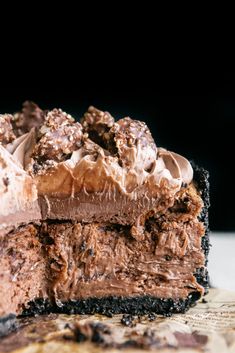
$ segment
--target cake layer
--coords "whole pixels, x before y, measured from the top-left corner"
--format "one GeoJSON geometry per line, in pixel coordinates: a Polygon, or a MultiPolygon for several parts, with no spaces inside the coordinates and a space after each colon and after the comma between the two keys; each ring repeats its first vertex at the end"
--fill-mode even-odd
{"type": "Polygon", "coordinates": [[[204,268],[205,258],[204,252],[201,246],[201,240],[205,232],[204,225],[197,219],[202,205],[199,201],[195,187],[191,185],[187,188],[181,189],[175,200],[175,204],[164,213],[151,214],[145,221],[141,238],[136,237],[131,226],[107,223],[54,222],[53,220],[45,222],[38,226],[30,225],[22,227],[11,232],[2,237],[0,266],[3,271],[1,272],[0,297],[5,299],[0,303],[0,316],[10,313],[20,314],[27,304],[37,299],[43,299],[60,308],[66,303],[72,301],[113,297],[134,298],[139,298],[147,296],[160,299],[186,300],[190,294],[196,292],[200,295],[204,293],[204,287],[197,282],[196,275],[197,271],[204,268]]]}

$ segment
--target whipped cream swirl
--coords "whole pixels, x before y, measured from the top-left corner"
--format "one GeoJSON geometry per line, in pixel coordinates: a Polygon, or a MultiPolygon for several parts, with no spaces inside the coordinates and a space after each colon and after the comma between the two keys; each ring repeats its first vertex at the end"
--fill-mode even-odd
{"type": "MultiPolygon", "coordinates": [[[[149,179],[154,179],[155,185],[160,185],[162,180],[167,180],[170,185],[179,190],[182,184],[189,184],[193,178],[193,170],[191,164],[187,159],[180,155],[162,148],[156,149],[154,154],[152,149],[145,146],[145,159],[152,162],[151,167],[147,170],[141,166],[139,159],[143,161],[143,154],[140,150],[140,146],[138,144],[135,151],[133,150],[135,164],[134,162],[130,169],[120,165],[117,157],[112,156],[110,152],[102,148],[91,140],[86,139],[82,147],[72,153],[71,157],[65,161],[56,163],[53,168],[58,168],[61,164],[70,169],[78,169],[80,165],[84,178],[87,170],[95,169],[104,170],[106,175],[111,177],[118,182],[123,191],[130,193],[137,187],[143,184],[149,179]]],[[[13,143],[8,145],[7,149],[22,166],[26,170],[31,170],[33,161],[31,157],[32,152],[36,143],[35,132],[33,128],[31,131],[16,139],[13,143]]]]}

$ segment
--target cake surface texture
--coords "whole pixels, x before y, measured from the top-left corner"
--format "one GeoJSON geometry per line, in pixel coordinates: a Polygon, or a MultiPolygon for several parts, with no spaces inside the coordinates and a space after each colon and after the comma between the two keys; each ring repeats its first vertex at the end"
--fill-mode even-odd
{"type": "Polygon", "coordinates": [[[0,313],[1,331],[8,326],[14,316],[55,312],[88,314],[95,313],[110,315],[117,313],[144,314],[153,312],[165,315],[186,310],[208,291],[207,257],[209,249],[209,232],[208,219],[209,193],[208,172],[181,156],[156,145],[146,123],[126,117],[116,121],[109,113],[90,107],[79,122],[60,109],[45,112],[32,102],[25,102],[21,113],[0,115],[0,313]]]}

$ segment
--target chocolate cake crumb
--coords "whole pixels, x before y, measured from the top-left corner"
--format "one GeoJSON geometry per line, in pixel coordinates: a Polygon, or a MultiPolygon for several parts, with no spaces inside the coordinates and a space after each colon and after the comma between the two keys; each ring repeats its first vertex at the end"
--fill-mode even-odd
{"type": "Polygon", "coordinates": [[[148,320],[150,321],[154,321],[156,319],[156,315],[153,313],[149,313],[148,316],[148,320]]]}
{"type": "Polygon", "coordinates": [[[86,250],[86,246],[87,246],[85,241],[82,241],[81,246],[80,244],[80,249],[81,251],[85,251],[86,250]]]}
{"type": "Polygon", "coordinates": [[[143,315],[139,315],[137,316],[129,314],[124,314],[121,319],[121,323],[125,326],[131,327],[135,327],[137,323],[139,323],[143,320],[154,321],[156,318],[156,314],[152,313],[154,312],[150,312],[146,315],[148,316],[143,315]]]}
{"type": "Polygon", "coordinates": [[[13,116],[9,114],[3,114],[5,115],[0,115],[0,144],[4,145],[4,146],[13,141],[16,137],[13,131],[12,122],[13,116]]]}
{"type": "Polygon", "coordinates": [[[89,256],[93,256],[94,255],[94,251],[91,247],[89,250],[88,248],[88,254],[89,256]]]}
{"type": "Polygon", "coordinates": [[[134,326],[133,320],[134,322],[134,317],[132,315],[128,314],[124,314],[121,319],[121,323],[125,326],[132,327],[134,326]]]}
{"type": "Polygon", "coordinates": [[[34,102],[30,101],[27,101],[23,103],[23,107],[21,112],[15,113],[13,119],[12,124],[13,122],[13,128],[16,135],[18,137],[28,132],[33,128],[39,128],[43,123],[45,118],[46,112],[46,111],[41,110],[34,102]]]}
{"type": "Polygon", "coordinates": [[[167,317],[171,317],[172,316],[172,312],[167,312],[162,314],[164,315],[162,316],[167,317]]]}

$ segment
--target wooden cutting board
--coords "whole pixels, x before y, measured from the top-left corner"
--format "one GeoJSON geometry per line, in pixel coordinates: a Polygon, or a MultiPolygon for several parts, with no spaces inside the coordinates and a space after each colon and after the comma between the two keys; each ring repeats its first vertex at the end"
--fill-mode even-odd
{"type": "Polygon", "coordinates": [[[0,340],[0,352],[43,353],[60,353],[69,352],[73,353],[88,352],[96,353],[103,352],[176,352],[189,353],[194,352],[235,353],[235,293],[217,289],[211,289],[209,294],[194,307],[185,314],[179,314],[166,318],[161,316],[134,318],[126,317],[124,321],[130,326],[125,326],[121,321],[123,315],[116,315],[110,318],[99,315],[86,316],[78,315],[60,315],[54,314],[32,318],[25,318],[17,320],[19,327],[17,331],[0,340]]]}

